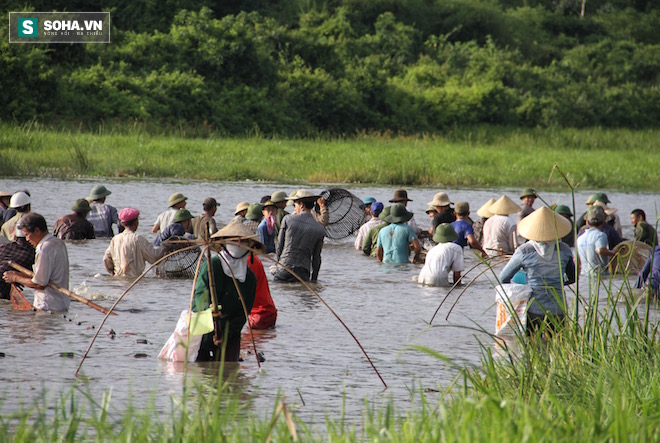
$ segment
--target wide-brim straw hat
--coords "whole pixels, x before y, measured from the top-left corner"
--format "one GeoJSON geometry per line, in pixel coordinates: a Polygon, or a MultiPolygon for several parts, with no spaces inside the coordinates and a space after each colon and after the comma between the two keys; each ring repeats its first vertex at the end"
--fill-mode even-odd
{"type": "Polygon", "coordinates": [[[295,202],[295,201],[302,200],[308,201],[309,200],[317,200],[322,196],[305,189],[299,189],[294,196],[288,198],[291,200],[295,202]]]}
{"type": "Polygon", "coordinates": [[[97,185],[92,188],[90,194],[87,198],[88,201],[92,201],[97,200],[101,198],[109,196],[112,193],[105,186],[101,185],[97,185]]]}
{"type": "Polygon", "coordinates": [[[435,194],[434,198],[431,202],[427,202],[429,206],[448,206],[454,202],[451,202],[447,193],[443,192],[440,192],[435,194]]]}
{"type": "Polygon", "coordinates": [[[222,247],[218,243],[222,240],[226,241],[243,242],[247,241],[249,247],[258,250],[255,252],[265,252],[265,245],[256,239],[258,235],[254,233],[240,222],[233,222],[214,233],[211,237],[211,247],[213,250],[220,251],[222,247]]]}
{"type": "Polygon", "coordinates": [[[565,237],[572,229],[572,224],[564,217],[556,213],[547,207],[543,206],[533,212],[522,220],[520,222],[517,227],[518,234],[529,240],[546,242],[565,237]]]}
{"type": "Polygon", "coordinates": [[[520,210],[520,206],[509,198],[509,196],[503,195],[491,205],[489,206],[488,211],[495,215],[509,215],[517,212],[520,210]]]}
{"type": "Polygon", "coordinates": [[[250,205],[250,203],[246,201],[242,201],[237,204],[234,215],[237,215],[244,210],[245,210],[249,209],[250,205]]]}
{"type": "Polygon", "coordinates": [[[493,213],[489,211],[489,207],[494,203],[495,203],[495,198],[491,198],[478,209],[477,214],[478,215],[483,218],[488,218],[492,217],[493,213]]]}
{"type": "Polygon", "coordinates": [[[599,200],[598,200],[593,203],[593,205],[602,207],[606,215],[611,215],[615,214],[618,210],[617,208],[612,207],[608,207],[607,204],[599,200]]]}
{"type": "Polygon", "coordinates": [[[171,207],[182,201],[189,199],[186,197],[181,193],[178,193],[178,192],[173,194],[169,197],[168,206],[171,207]]]}
{"type": "Polygon", "coordinates": [[[393,198],[389,200],[389,202],[394,203],[405,201],[414,201],[410,199],[409,200],[406,190],[398,189],[399,190],[395,190],[393,198]]]}
{"type": "Polygon", "coordinates": [[[88,201],[85,199],[81,198],[76,200],[71,208],[74,212],[79,213],[86,213],[91,211],[91,208],[88,201]]]}
{"type": "Polygon", "coordinates": [[[289,194],[287,201],[287,206],[293,205],[294,203],[295,202],[291,199],[297,194],[298,191],[296,189],[289,194]]]}
{"type": "Polygon", "coordinates": [[[387,206],[386,208],[385,206],[379,215],[378,218],[381,220],[389,223],[386,219],[390,214],[392,207],[393,206],[387,206]]]}
{"type": "Polygon", "coordinates": [[[384,220],[390,223],[404,223],[408,221],[413,217],[413,213],[406,210],[405,206],[401,203],[395,203],[391,208],[389,216],[387,216],[384,220]]]}
{"type": "Polygon", "coordinates": [[[452,242],[458,238],[458,235],[454,228],[451,224],[447,223],[443,223],[438,225],[433,236],[433,240],[437,243],[445,243],[452,242]]]}
{"type": "Polygon", "coordinates": [[[277,191],[271,195],[270,200],[274,203],[278,203],[284,201],[288,199],[288,195],[283,191],[277,191]]]}

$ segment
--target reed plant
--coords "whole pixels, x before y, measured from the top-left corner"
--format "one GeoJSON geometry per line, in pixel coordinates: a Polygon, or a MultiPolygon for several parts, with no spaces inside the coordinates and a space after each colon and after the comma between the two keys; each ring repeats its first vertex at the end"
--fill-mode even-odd
{"type": "MultiPolygon", "coordinates": [[[[130,406],[120,412],[111,408],[109,394],[98,402],[80,386],[64,395],[53,406],[43,399],[17,413],[0,416],[0,440],[19,442],[60,441],[342,441],[380,441],[413,442],[438,441],[571,441],[579,438],[585,441],[658,441],[660,434],[660,351],[657,325],[649,321],[643,302],[652,303],[648,296],[641,299],[625,284],[621,289],[608,286],[605,306],[598,306],[598,297],[584,297],[583,318],[569,320],[559,332],[551,336],[540,331],[529,338],[522,336],[516,347],[503,357],[495,351],[491,341],[484,340],[482,364],[462,370],[451,386],[441,387],[439,393],[430,394],[421,388],[412,393],[415,398],[409,410],[398,410],[390,400],[381,405],[365,401],[361,422],[355,426],[355,417],[327,416],[324,430],[312,427],[288,411],[285,401],[278,399],[271,412],[259,417],[252,415],[248,402],[232,391],[230,382],[219,376],[217,386],[194,385],[173,401],[170,413],[158,415],[154,406],[140,409],[130,406]]],[[[436,351],[427,350],[439,358],[438,371],[448,360],[436,351]]]]}
{"type": "Polygon", "coordinates": [[[658,130],[592,129],[527,129],[485,126],[456,128],[441,134],[406,135],[387,133],[361,133],[340,138],[320,135],[305,139],[283,139],[251,134],[241,137],[224,137],[215,133],[171,129],[159,132],[141,125],[120,125],[81,129],[67,127],[51,128],[32,122],[24,125],[0,124],[0,176],[90,177],[141,177],[216,180],[255,180],[289,183],[301,182],[322,183],[368,183],[394,185],[439,185],[455,187],[518,187],[522,185],[547,189],[559,185],[546,182],[547,172],[556,163],[572,171],[574,180],[583,188],[630,190],[660,190],[660,178],[653,172],[660,169],[658,130]]]}

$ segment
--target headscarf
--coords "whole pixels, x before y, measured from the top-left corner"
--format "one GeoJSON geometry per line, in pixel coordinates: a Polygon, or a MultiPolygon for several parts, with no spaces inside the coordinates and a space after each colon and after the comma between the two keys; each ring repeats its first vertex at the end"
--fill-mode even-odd
{"type": "Polygon", "coordinates": [[[543,260],[547,261],[551,261],[553,258],[556,244],[555,241],[547,241],[543,242],[531,240],[527,241],[533,246],[535,250],[543,260]]]}
{"type": "Polygon", "coordinates": [[[276,217],[272,214],[266,218],[266,225],[267,231],[269,235],[273,235],[276,225],[276,217]]]}
{"type": "Polygon", "coordinates": [[[240,246],[232,244],[226,244],[220,254],[222,257],[221,262],[224,273],[231,278],[233,271],[233,276],[240,282],[245,282],[248,268],[247,265],[248,251],[240,246]]]}

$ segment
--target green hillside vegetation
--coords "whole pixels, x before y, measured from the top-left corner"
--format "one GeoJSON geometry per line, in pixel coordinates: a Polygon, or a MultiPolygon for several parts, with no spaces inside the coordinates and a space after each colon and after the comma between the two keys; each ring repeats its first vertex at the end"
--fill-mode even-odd
{"type": "MultiPolygon", "coordinates": [[[[323,134],[352,135],[365,131],[413,134],[442,132],[457,126],[481,124],[521,127],[603,127],[650,128],[660,122],[660,4],[650,0],[292,0],[221,1],[197,0],[136,2],[113,0],[102,2],[113,20],[111,45],[59,44],[8,44],[8,12],[26,10],[24,0],[9,0],[1,6],[0,81],[6,92],[0,95],[0,121],[16,123],[35,121],[56,127],[98,128],[101,124],[135,122],[159,128],[190,128],[227,135],[264,134],[296,137],[323,134]]],[[[90,11],[89,3],[78,0],[30,1],[32,11],[90,11]]]]}

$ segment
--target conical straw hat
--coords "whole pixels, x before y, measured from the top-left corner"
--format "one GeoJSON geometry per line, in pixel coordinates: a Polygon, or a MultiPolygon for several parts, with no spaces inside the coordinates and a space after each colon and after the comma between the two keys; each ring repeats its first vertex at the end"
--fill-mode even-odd
{"type": "MultiPolygon", "coordinates": [[[[255,239],[258,236],[240,222],[232,222],[215,233],[211,236],[212,244],[214,239],[218,240],[243,241],[247,240],[249,244],[249,247],[256,249],[260,252],[265,252],[265,246],[259,241],[255,239]]],[[[216,250],[220,250],[220,245],[216,244],[212,249],[216,250]]]]}
{"type": "Polygon", "coordinates": [[[520,210],[520,206],[509,198],[508,196],[502,195],[499,199],[492,204],[488,209],[492,214],[499,215],[507,215],[515,213],[520,210]]]}
{"type": "Polygon", "coordinates": [[[484,218],[488,218],[492,217],[493,213],[489,211],[489,207],[494,203],[495,203],[495,198],[491,198],[479,208],[477,212],[477,215],[484,218]]]}
{"type": "Polygon", "coordinates": [[[571,223],[564,217],[557,214],[549,208],[544,206],[538,209],[520,221],[517,227],[518,234],[529,240],[540,241],[552,241],[557,238],[562,238],[568,234],[572,228],[571,223]]]}

